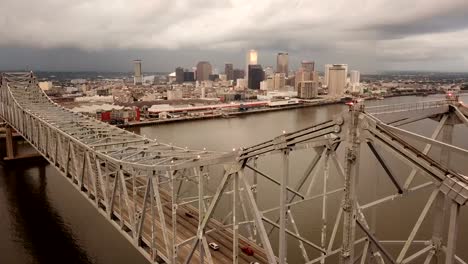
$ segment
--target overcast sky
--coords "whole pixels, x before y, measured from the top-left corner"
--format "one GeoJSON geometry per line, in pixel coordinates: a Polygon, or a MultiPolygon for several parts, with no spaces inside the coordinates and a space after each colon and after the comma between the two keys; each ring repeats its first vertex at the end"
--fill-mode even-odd
{"type": "Polygon", "coordinates": [[[260,62],[263,66],[276,65],[276,52],[288,52],[290,56],[290,68],[297,68],[300,60],[315,60],[320,70],[325,63],[348,63],[350,68],[368,72],[392,70],[468,71],[468,0],[203,0],[28,0],[0,0],[0,70],[28,68],[33,70],[76,71],[92,70],[109,71],[132,71],[132,59],[138,58],[143,59],[143,71],[172,71],[177,66],[192,67],[200,60],[207,60],[222,72],[227,61],[240,68],[244,67],[246,49],[258,49],[260,62]]]}

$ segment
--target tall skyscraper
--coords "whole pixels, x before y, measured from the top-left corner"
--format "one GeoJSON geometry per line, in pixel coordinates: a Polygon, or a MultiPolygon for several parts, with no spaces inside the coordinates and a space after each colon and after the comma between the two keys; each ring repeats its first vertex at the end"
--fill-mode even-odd
{"type": "Polygon", "coordinates": [[[305,69],[301,67],[301,68],[298,69],[295,74],[295,85],[294,85],[296,92],[298,89],[299,83],[306,81],[311,81],[313,77],[312,72],[305,69]]]}
{"type": "Polygon", "coordinates": [[[324,78],[323,82],[325,86],[328,86],[329,82],[329,72],[330,68],[334,65],[330,64],[325,64],[324,67],[324,78]]]}
{"type": "Polygon", "coordinates": [[[314,62],[306,61],[302,61],[301,65],[303,66],[295,73],[295,89],[298,90],[298,86],[301,82],[308,81],[313,81],[318,83],[318,77],[317,72],[314,71],[314,62]]]}
{"type": "Polygon", "coordinates": [[[176,78],[176,82],[180,84],[184,82],[184,69],[181,67],[177,67],[175,70],[176,78]]]}
{"type": "Polygon", "coordinates": [[[234,80],[234,71],[233,64],[229,63],[228,63],[226,64],[225,65],[225,72],[224,72],[226,75],[226,79],[229,80],[234,80]]]}
{"type": "Polygon", "coordinates": [[[249,65],[257,65],[258,63],[258,55],[257,51],[252,49],[253,50],[249,50],[246,55],[246,61],[245,74],[245,78],[248,79],[249,69],[249,65]]]}
{"type": "Polygon", "coordinates": [[[283,73],[287,75],[288,75],[288,53],[278,53],[277,56],[277,73],[283,73]]]}
{"type": "Polygon", "coordinates": [[[340,97],[344,95],[344,92],[346,84],[346,68],[343,66],[345,65],[337,64],[329,68],[329,74],[328,91],[328,95],[332,97],[340,97]]]}
{"type": "Polygon", "coordinates": [[[313,61],[305,61],[305,60],[301,62],[301,67],[305,70],[309,72],[313,72],[315,67],[315,62],[313,61]]]}
{"type": "Polygon", "coordinates": [[[353,85],[357,84],[357,86],[360,82],[360,72],[355,70],[351,70],[353,71],[350,71],[350,83],[353,85]]]}
{"type": "Polygon", "coordinates": [[[344,68],[345,68],[345,84],[347,83],[348,73],[348,64],[333,64],[333,66],[340,66],[344,68]]]}
{"type": "Polygon", "coordinates": [[[351,92],[353,92],[355,93],[360,91],[359,87],[360,85],[360,72],[355,70],[351,70],[353,71],[350,71],[350,78],[351,92]]]}
{"type": "Polygon", "coordinates": [[[197,63],[196,77],[197,81],[204,81],[209,80],[209,76],[212,72],[212,67],[210,63],[206,61],[201,61],[197,63]]]}
{"type": "Polygon", "coordinates": [[[251,89],[260,89],[260,84],[264,79],[264,72],[261,65],[256,64],[254,65],[249,65],[249,69],[248,88],[251,89]]]}
{"type": "Polygon", "coordinates": [[[142,61],[140,60],[134,60],[134,84],[137,85],[141,85],[142,83],[142,61]]]}

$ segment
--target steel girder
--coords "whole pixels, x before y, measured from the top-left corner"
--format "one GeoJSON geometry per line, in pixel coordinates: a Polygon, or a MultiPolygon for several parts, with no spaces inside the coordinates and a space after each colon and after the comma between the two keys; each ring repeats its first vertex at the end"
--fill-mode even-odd
{"type": "Polygon", "coordinates": [[[204,150],[191,150],[147,139],[59,107],[38,88],[32,73],[3,73],[0,94],[0,112],[5,121],[20,133],[86,197],[91,201],[102,214],[152,262],[164,261],[168,263],[233,263],[255,261],[262,263],[291,263],[289,252],[292,247],[298,247],[304,263],[406,263],[421,259],[427,263],[442,259],[447,263],[465,263],[456,254],[456,234],[460,209],[468,199],[468,178],[450,167],[450,163],[435,160],[429,156],[432,145],[441,148],[446,156],[451,153],[465,154],[466,150],[452,145],[450,138],[451,128],[456,123],[466,124],[467,111],[463,104],[451,101],[436,101],[365,108],[357,104],[336,118],[292,133],[285,133],[271,140],[230,153],[217,153],[204,150]],[[395,200],[404,201],[407,196],[425,189],[433,189],[409,235],[399,240],[382,239],[376,231],[373,210],[395,200]],[[382,168],[395,193],[361,203],[358,191],[360,174],[359,164],[366,149],[382,168]],[[439,124],[430,137],[422,136],[399,127],[427,118],[438,120],[439,124]],[[432,238],[417,239],[418,231],[432,209],[437,219],[443,219],[446,214],[450,222],[436,221],[432,238]],[[412,170],[403,180],[396,176],[385,157],[389,154],[406,163],[412,170]],[[304,223],[303,215],[295,208],[318,208],[313,203],[318,203],[319,222],[304,223]],[[304,161],[303,174],[294,183],[291,168],[298,169],[296,160],[304,161]],[[239,251],[239,247],[246,245],[256,249],[255,257],[249,257],[239,251]],[[379,117],[404,112],[407,117],[384,122],[379,117]],[[225,249],[221,252],[211,252],[207,244],[214,240],[225,249]],[[268,169],[263,161],[276,157],[279,169],[268,169]],[[401,138],[410,138],[425,144],[423,149],[417,148],[401,138]],[[212,192],[208,179],[215,179],[217,174],[220,181],[212,192]],[[440,210],[440,199],[448,199],[449,210],[440,210]],[[401,245],[398,255],[388,250],[387,245],[401,245]],[[340,207],[332,207],[332,199],[342,199],[340,207]],[[277,192],[279,199],[265,201],[264,197],[274,197],[277,192]],[[311,228],[319,228],[317,234],[307,232],[311,228]],[[337,180],[342,183],[337,187],[330,184],[337,180]],[[344,150],[344,162],[340,162],[339,157],[344,150]],[[441,234],[447,225],[448,234],[441,234]],[[436,140],[441,133],[444,141],[436,140]],[[223,221],[217,212],[224,214],[223,221]]]}
{"type": "MultiPolygon", "coordinates": [[[[39,88],[32,73],[3,73],[2,78],[2,86],[0,90],[0,113],[3,119],[19,133],[60,172],[67,177],[74,186],[151,262],[179,263],[188,254],[189,245],[183,241],[190,241],[196,234],[199,224],[196,219],[202,219],[204,206],[210,201],[209,188],[201,188],[210,176],[216,178],[215,175],[224,164],[235,163],[236,153],[222,153],[203,150],[193,150],[151,140],[65,109],[52,102],[39,88]],[[193,185],[200,187],[198,196],[204,199],[192,199],[188,202],[187,198],[193,195],[193,185]],[[188,218],[185,213],[193,216],[188,218]]],[[[191,263],[206,262],[225,262],[229,258],[223,254],[210,255],[207,245],[207,239],[213,240],[222,245],[221,237],[225,237],[225,226],[211,218],[206,221],[209,229],[204,236],[203,250],[195,252],[197,259],[191,263]]],[[[258,254],[253,260],[263,261],[262,255],[258,254]]],[[[238,242],[250,243],[239,235],[238,242]]],[[[243,256],[241,261],[248,261],[243,256]]]]}

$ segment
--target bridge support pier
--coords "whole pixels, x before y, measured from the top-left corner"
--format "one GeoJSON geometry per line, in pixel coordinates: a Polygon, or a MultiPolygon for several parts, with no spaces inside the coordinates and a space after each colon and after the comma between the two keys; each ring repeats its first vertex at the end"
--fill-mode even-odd
{"type": "Polygon", "coordinates": [[[7,125],[6,128],[6,159],[14,159],[15,157],[15,147],[13,139],[13,130],[11,126],[7,125]]]}
{"type": "Polygon", "coordinates": [[[14,128],[7,124],[5,127],[5,132],[4,136],[5,140],[5,145],[4,147],[5,155],[3,158],[4,161],[12,161],[25,159],[42,158],[42,157],[37,151],[32,148],[24,148],[18,149],[18,142],[23,143],[27,142],[22,138],[20,134],[16,132],[15,128],[14,128]]]}

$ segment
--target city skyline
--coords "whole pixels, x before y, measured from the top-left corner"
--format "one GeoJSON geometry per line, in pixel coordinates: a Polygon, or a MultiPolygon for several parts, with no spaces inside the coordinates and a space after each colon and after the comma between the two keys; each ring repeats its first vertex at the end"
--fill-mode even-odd
{"type": "Polygon", "coordinates": [[[335,1],[310,3],[305,1],[268,1],[264,3],[237,1],[205,1],[198,3],[147,1],[121,2],[117,5],[107,1],[62,3],[54,1],[24,2],[6,0],[0,3],[1,10],[8,10],[0,22],[0,70],[23,69],[61,71],[132,71],[129,62],[137,58],[143,59],[143,71],[154,72],[170,72],[178,66],[189,67],[203,60],[209,61],[222,72],[225,63],[233,63],[234,67],[243,68],[245,52],[250,49],[258,49],[258,63],[267,66],[275,66],[277,52],[288,52],[290,69],[297,69],[301,60],[315,60],[317,70],[323,70],[323,64],[346,63],[364,73],[370,73],[389,70],[456,71],[468,71],[468,51],[465,46],[468,39],[468,2],[461,0],[438,1],[434,0],[401,1],[363,1],[343,2],[335,1]],[[263,5],[268,12],[256,9],[254,5],[263,5]],[[274,14],[282,19],[272,20],[270,14],[274,14]],[[222,28],[218,22],[223,19],[222,28]],[[54,16],[49,14],[54,9],[54,16]]]}

